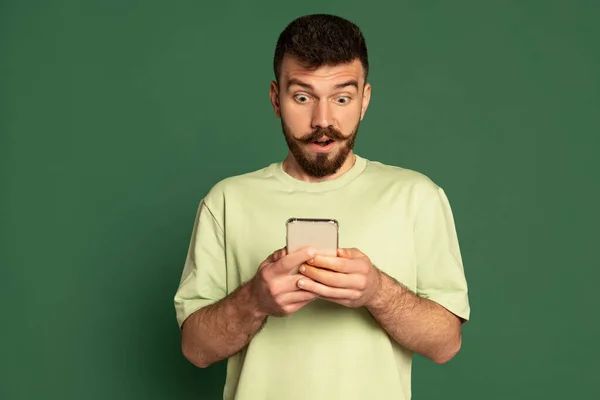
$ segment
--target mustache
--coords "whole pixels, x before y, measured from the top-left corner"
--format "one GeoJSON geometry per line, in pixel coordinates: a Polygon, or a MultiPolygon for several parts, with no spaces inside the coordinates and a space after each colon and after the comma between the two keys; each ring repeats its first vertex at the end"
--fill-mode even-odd
{"type": "Polygon", "coordinates": [[[329,139],[336,140],[344,140],[345,138],[340,131],[332,127],[321,128],[320,127],[310,134],[306,135],[299,139],[296,139],[300,142],[305,143],[310,143],[316,141],[326,135],[329,139]]]}

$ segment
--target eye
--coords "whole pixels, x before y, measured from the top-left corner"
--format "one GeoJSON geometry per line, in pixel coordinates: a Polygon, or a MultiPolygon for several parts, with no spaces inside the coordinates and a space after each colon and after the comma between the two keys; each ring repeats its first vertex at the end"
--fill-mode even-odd
{"type": "Polygon", "coordinates": [[[351,100],[349,96],[341,96],[336,99],[336,100],[338,104],[343,105],[348,104],[350,101],[351,100]]]}
{"type": "Polygon", "coordinates": [[[309,99],[309,97],[307,95],[303,94],[299,94],[294,96],[295,100],[300,103],[306,103],[309,99]]]}

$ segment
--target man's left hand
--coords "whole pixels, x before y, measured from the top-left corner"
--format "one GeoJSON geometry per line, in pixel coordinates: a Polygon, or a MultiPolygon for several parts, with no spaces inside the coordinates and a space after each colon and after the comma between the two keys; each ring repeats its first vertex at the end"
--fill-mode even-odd
{"type": "Polygon", "coordinates": [[[375,268],[368,257],[357,249],[338,249],[337,257],[316,256],[300,267],[300,273],[310,278],[314,281],[299,279],[298,286],[302,289],[314,293],[319,297],[349,307],[361,307],[373,302],[381,284],[381,272],[375,268]]]}

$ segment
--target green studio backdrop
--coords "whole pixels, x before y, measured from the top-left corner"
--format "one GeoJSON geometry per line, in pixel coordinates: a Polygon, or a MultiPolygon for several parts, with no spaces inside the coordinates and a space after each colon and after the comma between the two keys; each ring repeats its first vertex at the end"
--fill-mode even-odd
{"type": "Polygon", "coordinates": [[[203,370],[194,367],[182,357],[172,301],[180,276],[198,202],[214,183],[228,176],[257,169],[285,157],[286,145],[268,99],[274,46],[279,32],[296,16],[316,12],[336,13],[360,24],[367,38],[371,60],[372,102],[360,130],[356,151],[364,157],[424,172],[446,190],[453,208],[470,289],[472,320],[465,326],[463,350],[449,364],[437,365],[416,356],[413,377],[415,399],[539,399],[600,398],[596,375],[600,330],[597,289],[600,272],[598,257],[600,108],[599,3],[594,1],[405,1],[395,2],[334,1],[274,2],[224,1],[62,1],[3,1],[0,7],[0,60],[1,283],[0,399],[219,399],[224,381],[224,362],[203,370]]]}

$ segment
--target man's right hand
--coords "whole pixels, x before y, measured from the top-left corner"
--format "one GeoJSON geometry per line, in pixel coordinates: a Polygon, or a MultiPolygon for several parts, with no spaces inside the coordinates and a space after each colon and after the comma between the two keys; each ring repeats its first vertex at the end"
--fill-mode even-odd
{"type": "Polygon", "coordinates": [[[251,283],[251,290],[256,299],[261,313],[270,316],[286,316],[295,312],[317,297],[312,293],[299,289],[297,283],[300,278],[307,279],[306,277],[296,272],[301,265],[316,255],[316,250],[307,248],[288,254],[285,247],[276,251],[265,260],[261,264],[251,283]]]}

